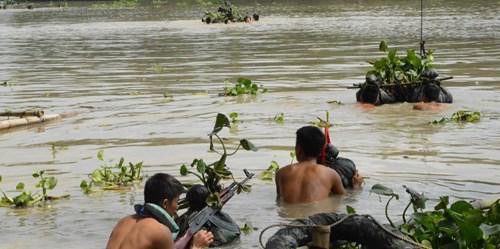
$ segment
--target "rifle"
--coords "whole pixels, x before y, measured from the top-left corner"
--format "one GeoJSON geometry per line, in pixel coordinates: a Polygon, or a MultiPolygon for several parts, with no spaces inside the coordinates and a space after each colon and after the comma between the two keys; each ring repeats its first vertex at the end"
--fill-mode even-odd
{"type": "Polygon", "coordinates": [[[186,249],[195,233],[199,231],[204,226],[211,216],[215,215],[217,212],[221,210],[222,206],[226,204],[234,195],[238,188],[238,186],[243,185],[256,174],[250,173],[244,168],[244,172],[247,177],[239,183],[235,182],[232,183],[227,187],[222,190],[220,194],[220,203],[223,204],[219,207],[206,206],[200,211],[195,215],[189,223],[189,227],[184,236],[175,242],[175,249],[186,249]]]}
{"type": "MultiPolygon", "coordinates": [[[[423,84],[423,82],[421,81],[415,81],[417,82],[404,83],[400,83],[384,84],[380,84],[379,87],[382,88],[390,88],[394,87],[411,86],[418,86],[423,84]]],[[[356,83],[351,86],[345,87],[348,89],[356,89],[361,88],[364,83],[356,83]]],[[[443,81],[453,79],[453,77],[452,76],[448,77],[440,78],[432,80],[433,81],[438,83],[439,85],[441,81],[443,81]]]]}

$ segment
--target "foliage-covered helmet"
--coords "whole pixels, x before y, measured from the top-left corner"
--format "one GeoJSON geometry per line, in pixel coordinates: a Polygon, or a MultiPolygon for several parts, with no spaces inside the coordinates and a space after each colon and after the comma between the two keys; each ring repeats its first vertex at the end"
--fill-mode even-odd
{"type": "Polygon", "coordinates": [[[376,75],[372,74],[368,74],[367,76],[366,74],[366,83],[371,84],[379,84],[379,80],[376,75]]]}
{"type": "Polygon", "coordinates": [[[428,69],[430,70],[427,70],[422,73],[422,77],[433,80],[434,79],[438,77],[439,76],[439,72],[438,74],[437,71],[433,69],[428,69]]]}
{"type": "Polygon", "coordinates": [[[336,159],[339,153],[338,149],[332,144],[327,144],[326,153],[326,161],[332,161],[336,159]]]}

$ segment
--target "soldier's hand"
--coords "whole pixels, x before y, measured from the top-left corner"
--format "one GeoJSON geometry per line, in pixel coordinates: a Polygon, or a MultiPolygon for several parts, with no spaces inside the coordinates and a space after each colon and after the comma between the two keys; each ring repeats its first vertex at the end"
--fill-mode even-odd
{"type": "Polygon", "coordinates": [[[353,177],[352,178],[353,187],[356,188],[360,188],[364,182],[364,180],[362,176],[360,175],[359,174],[357,170],[356,171],[353,177]]]}
{"type": "Polygon", "coordinates": [[[200,231],[194,234],[193,239],[192,249],[199,249],[208,248],[211,243],[213,243],[213,238],[214,238],[212,233],[204,230],[200,230],[200,231]]]}

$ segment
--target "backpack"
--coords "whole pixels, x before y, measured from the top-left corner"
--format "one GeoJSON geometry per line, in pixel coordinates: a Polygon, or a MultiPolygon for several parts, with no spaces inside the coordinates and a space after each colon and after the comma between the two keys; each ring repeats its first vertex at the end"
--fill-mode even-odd
{"type": "Polygon", "coordinates": [[[337,148],[331,144],[328,144],[326,152],[325,165],[335,170],[339,175],[343,184],[344,188],[352,188],[353,186],[352,178],[356,173],[356,166],[353,161],[347,158],[338,157],[339,152],[337,148]]]}

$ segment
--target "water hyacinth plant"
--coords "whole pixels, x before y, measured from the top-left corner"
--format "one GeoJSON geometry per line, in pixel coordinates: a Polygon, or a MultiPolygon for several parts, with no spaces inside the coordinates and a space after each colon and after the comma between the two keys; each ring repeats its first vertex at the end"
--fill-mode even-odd
{"type": "Polygon", "coordinates": [[[242,232],[246,235],[247,235],[258,229],[256,228],[254,228],[250,223],[246,222],[242,227],[240,227],[241,232],[242,232]]]}
{"type": "MultiPolygon", "coordinates": [[[[90,181],[82,180],[80,186],[83,191],[87,194],[92,192],[92,188],[96,185],[100,187],[104,190],[112,190],[121,189],[125,187],[129,187],[135,183],[141,182],[143,178],[142,171],[143,166],[143,162],[135,163],[130,162],[126,165],[123,156],[118,163],[114,165],[110,166],[105,163],[88,175],[90,181]]],[[[103,150],[99,150],[97,154],[98,160],[104,162],[104,154],[103,150]]]]}
{"type": "Polygon", "coordinates": [[[217,23],[240,22],[244,22],[244,16],[240,11],[238,7],[229,2],[230,1],[224,0],[226,1],[219,1],[220,3],[217,11],[206,11],[204,16],[202,18],[202,22],[209,24],[212,23],[217,23]]]}
{"type": "Polygon", "coordinates": [[[268,168],[259,174],[258,178],[265,181],[271,181],[273,180],[276,173],[279,169],[280,168],[279,164],[275,161],[273,160],[268,168]]]}
{"type": "MultiPolygon", "coordinates": [[[[38,181],[35,187],[40,190],[35,193],[25,189],[25,185],[23,182],[19,182],[16,186],[16,190],[22,192],[14,197],[8,196],[4,191],[0,189],[3,195],[0,200],[0,207],[16,207],[21,208],[28,207],[43,203],[49,200],[55,200],[63,198],[68,198],[70,195],[56,196],[49,196],[47,191],[55,188],[57,184],[57,179],[53,176],[48,176],[45,174],[45,170],[33,172],[32,176],[38,180],[38,181]]],[[[0,183],[2,179],[0,175],[0,183]]]]}
{"type": "MultiPolygon", "coordinates": [[[[224,92],[221,94],[224,96],[236,96],[248,94],[251,95],[256,95],[260,92],[263,93],[267,92],[267,88],[266,90],[261,84],[260,86],[254,83],[249,79],[245,78],[238,78],[236,83],[231,87],[227,87],[229,86],[224,87],[224,92]]],[[[225,81],[226,85],[230,82],[225,81]]]]}
{"type": "MultiPolygon", "coordinates": [[[[408,194],[410,194],[410,201],[403,212],[402,217],[403,223],[395,226],[388,217],[389,222],[400,231],[422,245],[435,249],[440,248],[447,248],[496,249],[500,243],[500,199],[490,202],[488,206],[476,207],[470,203],[463,200],[456,201],[450,205],[448,196],[440,197],[440,201],[434,206],[434,210],[428,211],[424,211],[427,200],[424,195],[408,187],[404,186],[408,194]],[[410,204],[414,211],[409,220],[406,217],[406,212],[410,204]]],[[[372,188],[371,192],[391,197],[386,205],[386,214],[389,203],[393,197],[397,196],[392,189],[386,187],[376,183],[372,188]]]]}
{"type": "Polygon", "coordinates": [[[464,110],[460,110],[452,114],[451,118],[442,118],[439,120],[435,120],[428,123],[433,124],[444,124],[449,122],[464,123],[471,123],[480,121],[481,113],[479,112],[468,111],[464,110]]]}
{"type": "MultiPolygon", "coordinates": [[[[230,128],[230,122],[227,116],[221,113],[218,113],[216,119],[214,127],[212,131],[209,135],[210,143],[209,150],[220,155],[220,158],[216,161],[208,164],[202,159],[194,159],[190,165],[183,164],[180,168],[180,175],[185,176],[190,174],[195,176],[210,191],[210,195],[207,202],[210,205],[220,206],[219,200],[220,192],[223,188],[220,182],[223,179],[232,179],[234,183],[238,184],[238,188],[237,193],[250,191],[250,185],[241,185],[236,182],[231,171],[226,164],[226,160],[228,156],[233,156],[241,148],[248,151],[257,151],[257,149],[251,142],[246,139],[241,139],[238,145],[234,150],[230,152],[225,144],[223,139],[219,136],[219,132],[225,127],[230,128]],[[220,144],[222,151],[217,150],[214,144],[214,140],[220,144]]],[[[181,200],[180,208],[186,207],[183,203],[181,200]]]]}
{"type": "Polygon", "coordinates": [[[382,84],[401,84],[415,82],[421,78],[423,72],[433,68],[432,63],[434,59],[432,55],[433,51],[429,50],[424,58],[420,57],[413,49],[408,49],[406,52],[406,56],[399,56],[396,48],[389,48],[386,40],[382,40],[379,45],[379,51],[386,53],[386,56],[376,60],[367,61],[372,65],[372,69],[366,73],[367,75],[374,74],[379,80],[380,78],[382,84]]]}
{"type": "Polygon", "coordinates": [[[236,124],[237,123],[241,121],[237,118],[239,118],[239,114],[236,112],[231,112],[229,115],[230,119],[231,117],[231,122],[232,124],[236,124]]]}
{"type": "Polygon", "coordinates": [[[284,113],[279,113],[275,115],[274,118],[273,118],[275,122],[279,124],[283,124],[284,122],[284,113]]]}
{"type": "Polygon", "coordinates": [[[326,111],[325,118],[326,119],[323,119],[319,117],[315,118],[318,120],[311,121],[309,122],[310,124],[315,126],[319,128],[329,128],[333,126],[334,125],[329,122],[330,115],[329,111],[326,111]]]}

